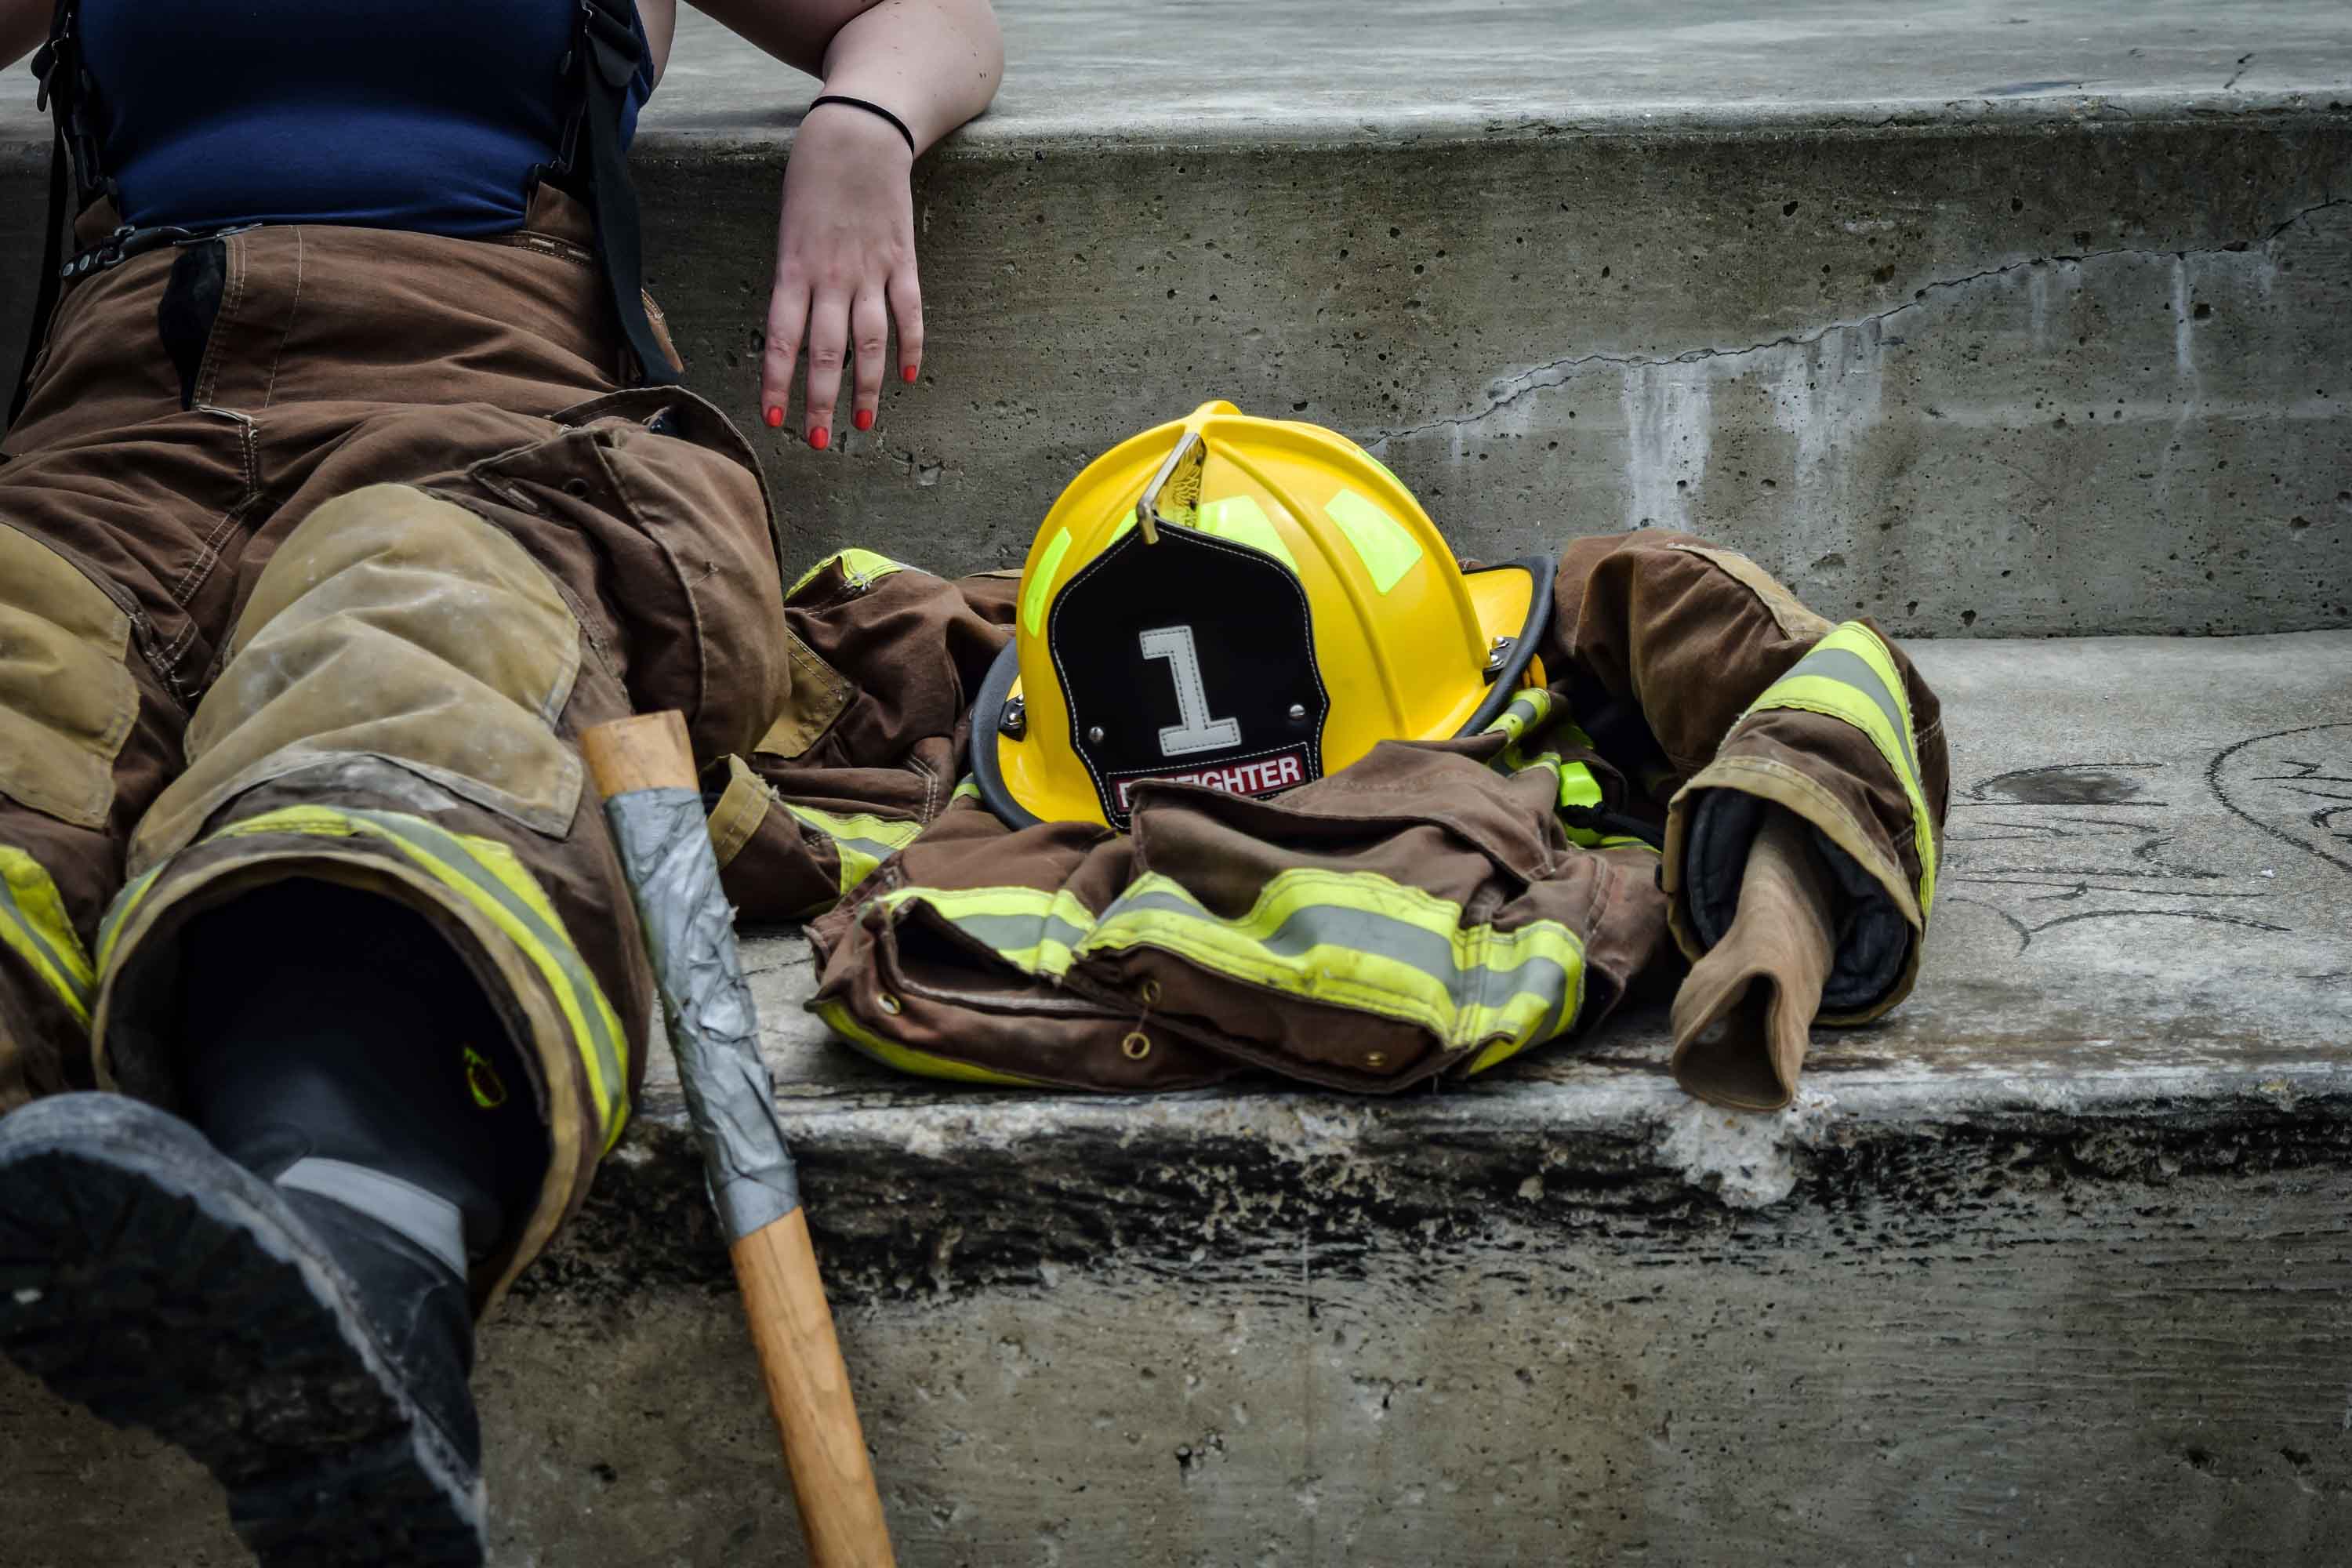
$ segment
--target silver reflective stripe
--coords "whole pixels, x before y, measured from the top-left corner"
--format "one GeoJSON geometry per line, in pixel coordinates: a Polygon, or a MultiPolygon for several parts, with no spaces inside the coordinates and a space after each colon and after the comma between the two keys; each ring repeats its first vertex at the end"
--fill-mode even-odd
{"type": "Polygon", "coordinates": [[[77,973],[74,967],[22,910],[5,878],[0,878],[0,911],[40,954],[57,976],[58,984],[69,988],[68,1004],[87,1021],[90,999],[89,986],[77,973]]]}
{"type": "Polygon", "coordinates": [[[1073,949],[1089,934],[1089,929],[1073,925],[1055,915],[1047,916],[962,914],[951,918],[952,925],[992,951],[1000,953],[1021,952],[1050,942],[1073,949]]]}
{"type": "Polygon", "coordinates": [[[1919,768],[1911,731],[1881,676],[1864,658],[1845,648],[1818,648],[1803,657],[1782,679],[1802,676],[1814,676],[1832,679],[1864,692],[1882,712],[1897,739],[1915,782],[1919,782],[1919,768]]]}
{"type": "Polygon", "coordinates": [[[467,1276],[461,1210],[447,1199],[394,1175],[341,1161],[318,1156],[299,1160],[277,1178],[276,1185],[304,1191],[331,1200],[389,1226],[435,1255],[461,1280],[467,1276]]]}
{"type": "MultiPolygon", "coordinates": [[[[1436,932],[1369,910],[1333,903],[1297,908],[1269,935],[1254,939],[1266,952],[1295,961],[1319,945],[1345,948],[1401,963],[1425,974],[1444,987],[1457,1011],[1478,1007],[1500,1012],[1516,994],[1530,994],[1546,1004],[1549,1017],[1561,1021],[1574,993],[1576,977],[1549,957],[1530,956],[1510,970],[1458,967],[1451,942],[1436,932]]],[[[1154,910],[1194,921],[1210,921],[1198,907],[1162,892],[1124,894],[1106,910],[1099,926],[1108,927],[1128,911],[1154,910]]]]}

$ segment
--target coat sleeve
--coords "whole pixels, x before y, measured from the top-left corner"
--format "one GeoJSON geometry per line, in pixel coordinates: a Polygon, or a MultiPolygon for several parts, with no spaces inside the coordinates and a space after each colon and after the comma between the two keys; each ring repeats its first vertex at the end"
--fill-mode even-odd
{"type": "Polygon", "coordinates": [[[1937,701],[1904,652],[1865,618],[1835,625],[1811,611],[1752,561],[1672,533],[1643,531],[1578,542],[1562,555],[1546,661],[1567,672],[1580,715],[1601,749],[1667,806],[1661,879],[1675,942],[1693,960],[1718,942],[1734,916],[1748,849],[1769,805],[1804,818],[1835,873],[1843,900],[1834,920],[1839,952],[1822,1002],[1823,1023],[1862,1023],[1893,1007],[1913,986],[1933,902],[1950,773],[1937,701]]]}
{"type": "Polygon", "coordinates": [[[1011,588],[995,575],[952,583],[870,552],[850,549],[827,557],[803,574],[786,595],[785,619],[798,638],[793,701],[746,755],[723,757],[704,778],[711,834],[727,894],[746,919],[780,921],[828,910],[959,799],[958,763],[971,698],[1010,632],[1011,588]]]}

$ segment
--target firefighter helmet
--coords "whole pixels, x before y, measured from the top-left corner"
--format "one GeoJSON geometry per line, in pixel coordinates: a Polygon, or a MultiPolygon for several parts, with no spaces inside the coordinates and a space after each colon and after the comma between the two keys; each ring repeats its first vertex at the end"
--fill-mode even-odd
{"type": "Polygon", "coordinates": [[[1248,416],[1222,400],[1126,441],[1087,467],[1058,498],[1034,539],[1020,578],[1014,637],[995,662],[972,710],[973,773],[984,801],[1009,824],[1087,819],[1126,827],[1135,786],[1151,779],[1192,783],[1251,795],[1271,795],[1345,767],[1386,738],[1444,738],[1485,729],[1522,686],[1541,681],[1533,656],[1550,608],[1551,561],[1536,556],[1465,574],[1416,500],[1386,467],[1347,438],[1311,424],[1248,416]]]}

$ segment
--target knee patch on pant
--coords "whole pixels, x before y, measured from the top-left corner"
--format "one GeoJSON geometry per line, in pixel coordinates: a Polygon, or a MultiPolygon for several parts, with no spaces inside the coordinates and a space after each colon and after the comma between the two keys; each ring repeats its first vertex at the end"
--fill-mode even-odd
{"type": "Polygon", "coordinates": [[[187,733],[188,771],[160,797],[132,841],[133,874],[188,844],[226,801],[254,785],[361,755],[391,763],[539,833],[560,837],[572,824],[583,785],[582,763],[555,731],[580,665],[580,626],[551,580],[509,535],[461,507],[405,486],[379,485],[322,505],[288,537],[264,571],[233,636],[227,665],[198,709],[187,733]]]}
{"type": "Polygon", "coordinates": [[[15,528],[0,523],[0,794],[45,815],[84,828],[103,828],[114,798],[113,765],[138,716],[138,689],[124,662],[130,637],[130,617],[101,588],[68,560],[15,528]]]}

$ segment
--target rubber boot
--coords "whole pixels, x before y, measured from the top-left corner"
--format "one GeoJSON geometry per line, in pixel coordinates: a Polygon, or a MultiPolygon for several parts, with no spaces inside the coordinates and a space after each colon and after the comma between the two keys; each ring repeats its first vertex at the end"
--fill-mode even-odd
{"type": "Polygon", "coordinates": [[[183,937],[188,1121],[117,1095],[84,1094],[47,1099],[0,1121],[0,1346],[60,1394],[115,1423],[148,1426],[205,1463],[227,1489],[232,1523],[264,1564],[480,1564],[485,1551],[478,1428],[467,1384],[473,1347],[466,1263],[497,1243],[545,1150],[529,1100],[507,1100],[509,1055],[493,1011],[452,950],[418,918],[384,899],[325,884],[292,881],[262,889],[194,921],[183,937]]]}
{"type": "Polygon", "coordinates": [[[1735,1109],[1768,1110],[1785,1107],[1794,1097],[1814,1017],[1836,951],[1831,925],[1835,897],[1831,874],[1812,843],[1810,826],[1778,806],[1770,808],[1750,847],[1733,922],[1718,943],[1696,963],[1675,998],[1671,1016],[1675,1043],[1670,1066],[1679,1084],[1697,1098],[1735,1109]]]}

